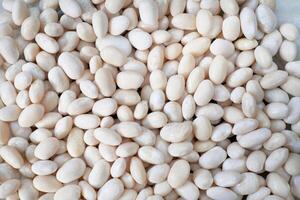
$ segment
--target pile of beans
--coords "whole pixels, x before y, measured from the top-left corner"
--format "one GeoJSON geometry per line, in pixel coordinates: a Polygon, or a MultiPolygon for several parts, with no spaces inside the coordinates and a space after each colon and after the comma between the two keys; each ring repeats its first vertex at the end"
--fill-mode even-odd
{"type": "Polygon", "coordinates": [[[13,200],[75,200],[79,199],[98,200],[291,200],[300,199],[300,61],[295,61],[297,54],[296,40],[298,36],[298,30],[292,23],[278,24],[275,12],[275,0],[39,0],[3,0],[0,18],[0,199],[13,200]]]}

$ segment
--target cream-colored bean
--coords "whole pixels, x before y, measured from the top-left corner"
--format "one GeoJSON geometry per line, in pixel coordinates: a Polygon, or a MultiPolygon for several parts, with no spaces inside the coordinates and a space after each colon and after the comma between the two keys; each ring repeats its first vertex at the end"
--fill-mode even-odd
{"type": "Polygon", "coordinates": [[[173,188],[177,188],[181,186],[187,181],[189,174],[190,166],[188,162],[184,160],[176,160],[170,169],[167,180],[171,187],[173,188]],[[179,171],[181,171],[181,173],[176,173],[179,171]]]}
{"type": "Polygon", "coordinates": [[[54,200],[67,199],[76,199],[80,198],[81,193],[81,189],[80,186],[76,185],[66,185],[68,186],[64,186],[56,191],[54,196],[54,200]]]}
{"type": "Polygon", "coordinates": [[[182,95],[183,94],[185,85],[184,78],[182,75],[175,75],[170,77],[167,83],[166,90],[166,95],[169,100],[178,100],[182,95]]]}
{"type": "Polygon", "coordinates": [[[262,4],[256,8],[256,14],[258,25],[260,29],[261,30],[266,33],[270,33],[276,28],[277,24],[277,19],[274,13],[270,7],[266,5],[262,4]]]}
{"type": "Polygon", "coordinates": [[[217,56],[217,55],[221,55],[227,58],[228,57],[230,57],[234,52],[234,47],[233,42],[222,39],[216,39],[211,43],[210,50],[211,53],[217,56]]]}
{"type": "Polygon", "coordinates": [[[114,145],[112,146],[119,145],[121,143],[122,139],[119,134],[114,131],[107,128],[97,128],[99,129],[95,129],[94,133],[94,137],[101,142],[108,145],[114,145]]]}
{"type": "Polygon", "coordinates": [[[140,29],[132,29],[128,34],[128,38],[130,42],[136,49],[141,50],[145,50],[149,48],[152,44],[152,39],[150,34],[140,29]]]}
{"type": "Polygon", "coordinates": [[[109,181],[105,183],[98,193],[98,198],[101,199],[110,199],[115,200],[119,199],[119,198],[122,194],[124,190],[124,186],[121,180],[116,178],[112,178],[114,179],[110,179],[109,181]]]}
{"type": "Polygon", "coordinates": [[[276,170],[282,166],[287,160],[288,159],[288,155],[289,153],[287,148],[280,148],[275,150],[268,156],[268,157],[265,162],[265,170],[271,172],[276,170]]]}
{"type": "Polygon", "coordinates": [[[139,158],[140,158],[145,162],[152,164],[160,164],[164,163],[165,158],[161,151],[151,146],[143,146],[138,150],[138,154],[139,158]]]}
{"type": "Polygon", "coordinates": [[[116,36],[108,35],[103,38],[99,39],[99,37],[96,41],[96,44],[95,44],[99,51],[101,51],[105,48],[109,46],[115,47],[116,48],[124,54],[124,55],[129,56],[132,50],[132,46],[130,44],[129,40],[126,38],[122,36],[116,36]]]}
{"type": "Polygon", "coordinates": [[[108,19],[106,14],[102,11],[98,11],[94,13],[92,19],[93,29],[95,33],[95,35],[99,38],[101,38],[105,36],[108,30],[108,19]]]}
{"type": "Polygon", "coordinates": [[[41,141],[37,146],[34,151],[35,158],[36,157],[40,159],[46,160],[52,157],[58,150],[59,146],[59,142],[56,138],[52,137],[50,137],[41,141]]]}
{"type": "Polygon", "coordinates": [[[214,93],[214,87],[213,83],[209,80],[203,80],[198,86],[194,94],[194,99],[197,105],[202,106],[207,105],[213,97],[214,93]]]}
{"type": "Polygon", "coordinates": [[[252,39],[254,38],[257,30],[257,21],[256,16],[254,12],[251,8],[247,7],[245,7],[241,10],[240,15],[241,25],[241,29],[246,38],[251,40],[252,39]]]}
{"type": "Polygon", "coordinates": [[[247,50],[251,50],[255,48],[258,44],[257,40],[253,39],[242,38],[237,40],[236,40],[234,44],[237,49],[240,50],[244,51],[247,50]]]}
{"type": "Polygon", "coordinates": [[[65,183],[69,183],[79,178],[83,175],[86,168],[86,165],[82,159],[78,158],[72,158],[64,163],[58,170],[56,174],[56,177],[59,182],[65,183]]]}
{"type": "Polygon", "coordinates": [[[241,182],[239,183],[235,186],[233,188],[234,191],[239,194],[242,195],[250,194],[255,192],[259,189],[260,185],[259,181],[259,177],[257,174],[250,172],[247,172],[242,174],[242,177],[243,175],[241,182]]]}
{"type": "Polygon", "coordinates": [[[211,64],[210,63],[209,72],[209,77],[212,82],[216,84],[221,84],[226,78],[228,69],[227,64],[227,60],[221,55],[217,55],[213,60],[211,64]]]}
{"type": "Polygon", "coordinates": [[[76,29],[77,34],[80,39],[86,42],[95,42],[96,38],[96,36],[93,30],[93,28],[90,24],[83,22],[77,24],[76,29]]]}
{"type": "Polygon", "coordinates": [[[195,30],[196,28],[196,17],[192,14],[182,13],[173,17],[171,22],[174,27],[179,29],[186,30],[195,30]]]}
{"type": "Polygon", "coordinates": [[[66,109],[68,114],[71,115],[76,115],[83,114],[91,110],[93,106],[94,102],[92,99],[85,97],[80,97],[74,100],[72,99],[69,99],[74,101],[66,102],[67,109],[66,109]]]}
{"type": "Polygon", "coordinates": [[[23,127],[29,127],[33,125],[37,122],[43,117],[44,113],[44,107],[40,104],[32,104],[27,107],[21,112],[19,117],[18,120],[19,125],[23,127]]]}
{"type": "Polygon", "coordinates": [[[56,192],[60,187],[61,189],[62,185],[54,176],[48,175],[50,176],[36,176],[33,180],[33,186],[39,191],[48,193],[49,192],[56,192]]]}
{"type": "Polygon", "coordinates": [[[11,37],[5,36],[0,38],[0,53],[4,60],[9,63],[12,64],[16,63],[18,59],[20,54],[16,43],[11,37]]]}
{"type": "Polygon", "coordinates": [[[282,103],[271,103],[267,105],[264,110],[265,110],[266,113],[270,119],[283,119],[288,116],[289,110],[289,109],[287,105],[282,103]]]}
{"type": "Polygon", "coordinates": [[[68,52],[61,53],[58,59],[58,65],[62,67],[67,76],[72,79],[76,79],[80,78],[83,72],[83,68],[84,68],[83,64],[80,59],[73,54],[68,52]]]}
{"type": "Polygon", "coordinates": [[[100,118],[98,116],[91,114],[81,114],[83,115],[79,115],[74,118],[74,125],[82,129],[92,129],[98,127],[100,124],[100,118]]]}
{"type": "Polygon", "coordinates": [[[229,87],[236,87],[240,86],[244,84],[249,80],[250,80],[253,75],[253,70],[250,68],[241,68],[239,69],[238,69],[232,73],[227,77],[227,81],[226,82],[229,87]]]}
{"type": "Polygon", "coordinates": [[[280,174],[274,173],[269,173],[266,180],[267,181],[267,185],[271,190],[273,194],[278,195],[285,198],[286,197],[287,197],[290,190],[290,187],[284,178],[279,175],[280,174]]]}
{"type": "Polygon", "coordinates": [[[255,130],[245,134],[239,137],[238,141],[241,146],[245,148],[252,148],[263,143],[268,139],[269,139],[271,135],[271,131],[269,129],[265,128],[261,128],[256,130],[255,130]]]}
{"type": "Polygon", "coordinates": [[[226,40],[233,41],[237,39],[239,37],[240,33],[240,19],[236,16],[230,16],[226,18],[225,18],[222,25],[222,31],[223,35],[226,40]]]}
{"type": "Polygon", "coordinates": [[[34,39],[40,28],[40,23],[39,19],[33,16],[31,16],[27,18],[23,21],[21,28],[21,33],[22,37],[26,40],[30,40],[34,39]]]}
{"type": "Polygon", "coordinates": [[[180,61],[178,67],[178,74],[183,75],[185,79],[186,78],[187,78],[191,72],[195,67],[195,61],[194,57],[190,54],[186,54],[185,56],[184,54],[180,61]]]}
{"type": "Polygon", "coordinates": [[[34,163],[33,164],[31,167],[32,172],[36,174],[37,175],[49,175],[55,172],[57,169],[58,168],[56,163],[54,161],[48,160],[41,160],[43,161],[38,161],[34,163]]]}
{"type": "Polygon", "coordinates": [[[246,165],[248,170],[253,172],[258,173],[262,172],[264,169],[265,162],[266,158],[266,154],[262,151],[254,151],[250,153],[247,158],[246,165]]]}
{"type": "Polygon", "coordinates": [[[285,23],[280,26],[279,30],[283,37],[284,37],[290,41],[293,41],[298,37],[299,33],[298,29],[295,26],[295,25],[289,23],[285,23]]]}
{"type": "Polygon", "coordinates": [[[174,43],[172,44],[171,44],[167,46],[166,46],[165,50],[164,54],[165,52],[165,57],[169,60],[173,60],[177,58],[180,54],[182,49],[182,45],[178,43],[174,43]]]}
{"type": "Polygon", "coordinates": [[[83,132],[81,129],[74,127],[76,128],[71,129],[71,130],[68,135],[67,142],[67,150],[69,154],[73,157],[79,157],[84,153],[85,145],[83,138],[83,132]]]}
{"type": "Polygon", "coordinates": [[[158,4],[154,1],[141,1],[138,6],[139,10],[140,18],[143,23],[148,25],[153,26],[157,25],[158,21],[158,4]]]}
{"type": "Polygon", "coordinates": [[[200,9],[197,14],[196,17],[196,26],[197,30],[200,34],[204,36],[208,36],[213,27],[213,17],[212,13],[208,10],[202,9],[200,9]]]}
{"type": "Polygon", "coordinates": [[[212,187],[208,189],[206,193],[207,193],[207,196],[214,199],[223,199],[221,198],[228,199],[234,199],[238,198],[237,194],[231,190],[226,188],[220,187],[214,186],[216,187],[212,187]]]}
{"type": "Polygon", "coordinates": [[[217,167],[225,160],[227,155],[225,151],[220,147],[218,146],[219,147],[214,147],[203,154],[202,155],[199,160],[199,164],[205,169],[212,169],[217,167]]]}
{"type": "Polygon", "coordinates": [[[0,109],[0,120],[4,122],[10,122],[18,120],[18,118],[21,112],[21,109],[16,105],[9,105],[7,106],[6,106],[0,109]]]}
{"type": "Polygon", "coordinates": [[[54,67],[49,71],[48,75],[48,79],[51,85],[52,85],[56,92],[62,92],[68,89],[69,87],[69,79],[62,69],[59,67],[54,67]]]}
{"type": "Polygon", "coordinates": [[[144,80],[143,76],[137,72],[129,71],[123,71],[119,73],[118,74],[116,78],[116,82],[119,87],[119,88],[124,89],[135,89],[139,88],[142,84],[144,80]]]}
{"type": "Polygon", "coordinates": [[[281,45],[279,50],[279,54],[282,59],[287,62],[289,62],[294,61],[297,55],[297,47],[295,43],[287,40],[284,40],[281,45]]]}
{"type": "Polygon", "coordinates": [[[13,3],[11,13],[12,11],[12,19],[14,23],[18,26],[20,26],[23,22],[29,15],[29,11],[26,3],[20,0],[18,0],[13,3]]]}
{"type": "Polygon", "coordinates": [[[0,150],[0,154],[3,160],[5,160],[8,164],[14,168],[19,169],[23,166],[24,162],[24,160],[22,156],[17,150],[15,147],[9,146],[2,146],[0,150]]]}
{"type": "Polygon", "coordinates": [[[116,100],[119,105],[124,105],[131,106],[135,105],[141,101],[141,98],[136,90],[127,90],[119,89],[118,88],[112,97],[116,100]]]}
{"type": "Polygon", "coordinates": [[[271,66],[272,64],[272,57],[270,53],[267,49],[262,46],[257,46],[254,51],[254,54],[256,62],[258,65],[264,68],[267,68],[271,66]]]}
{"type": "Polygon", "coordinates": [[[81,7],[80,6],[77,1],[71,0],[59,0],[59,6],[62,11],[67,15],[73,18],[79,18],[82,13],[81,7]]]}
{"type": "Polygon", "coordinates": [[[37,33],[35,37],[35,41],[36,41],[40,48],[49,53],[55,54],[56,53],[59,51],[59,46],[56,40],[43,33],[37,33]]]}
{"type": "Polygon", "coordinates": [[[104,160],[100,160],[96,162],[90,173],[88,177],[88,183],[95,188],[101,188],[105,183],[107,181],[109,177],[110,167],[109,163],[104,160]]]}

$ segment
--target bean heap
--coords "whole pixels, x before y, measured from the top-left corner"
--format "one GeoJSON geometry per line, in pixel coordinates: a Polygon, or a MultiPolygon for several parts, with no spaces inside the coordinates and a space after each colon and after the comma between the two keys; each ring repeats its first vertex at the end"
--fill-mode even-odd
{"type": "Polygon", "coordinates": [[[123,200],[295,200],[300,198],[300,61],[295,61],[297,54],[296,40],[298,36],[298,30],[292,23],[279,24],[274,13],[275,0],[39,0],[3,0],[3,10],[0,15],[0,199],[13,200],[74,200],[78,199],[123,200]]]}

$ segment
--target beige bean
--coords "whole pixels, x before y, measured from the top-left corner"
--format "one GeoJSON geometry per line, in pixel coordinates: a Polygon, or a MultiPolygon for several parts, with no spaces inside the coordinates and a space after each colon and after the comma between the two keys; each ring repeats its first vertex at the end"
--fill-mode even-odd
{"type": "Polygon", "coordinates": [[[254,38],[257,30],[257,21],[256,16],[254,12],[251,8],[247,7],[245,7],[241,10],[240,15],[241,25],[241,29],[246,38],[251,40],[252,39],[254,38]]]}
{"type": "Polygon", "coordinates": [[[227,68],[227,60],[221,55],[217,55],[213,60],[211,64],[210,63],[209,72],[209,77],[212,82],[216,84],[221,84],[225,79],[226,78],[228,69],[227,68]]]}
{"type": "Polygon", "coordinates": [[[0,53],[2,57],[3,57],[5,61],[11,64],[12,64],[16,63],[18,59],[20,54],[16,43],[11,37],[5,36],[0,38],[0,53]]]}
{"type": "Polygon", "coordinates": [[[173,164],[171,168],[170,169],[167,179],[168,182],[172,188],[177,188],[183,185],[187,180],[189,176],[190,166],[188,162],[184,160],[176,160],[173,164]],[[178,173],[178,171],[181,171],[181,173],[178,173]]]}
{"type": "Polygon", "coordinates": [[[102,160],[97,161],[93,167],[88,177],[88,183],[92,186],[96,188],[101,188],[105,183],[108,179],[109,177],[110,167],[109,163],[102,159],[102,160]]]}
{"type": "Polygon", "coordinates": [[[287,40],[284,40],[281,45],[279,50],[279,54],[282,59],[287,62],[291,62],[291,61],[295,60],[295,59],[297,55],[297,47],[295,43],[287,40]]]}
{"type": "Polygon", "coordinates": [[[70,99],[74,101],[72,101],[68,102],[67,107],[67,113],[70,115],[76,115],[83,114],[91,110],[94,103],[95,102],[91,99],[86,97],[80,97],[80,98],[73,100],[74,99],[70,99]]]}
{"type": "Polygon", "coordinates": [[[31,16],[27,18],[23,21],[21,28],[21,34],[24,39],[29,41],[34,39],[40,28],[40,23],[39,19],[33,16],[31,16]]]}
{"type": "Polygon", "coordinates": [[[40,48],[49,53],[55,54],[56,53],[59,51],[59,46],[56,40],[43,33],[37,33],[35,37],[35,41],[36,41],[40,48]]]}
{"type": "Polygon", "coordinates": [[[207,190],[207,192],[206,192],[208,197],[215,199],[222,199],[220,198],[229,199],[233,199],[238,198],[237,194],[231,190],[226,188],[220,187],[214,186],[216,187],[212,187],[207,190]]]}
{"type": "Polygon", "coordinates": [[[264,169],[264,167],[266,159],[266,154],[262,151],[254,151],[250,153],[247,158],[246,165],[248,170],[257,173],[262,172],[264,169]]]}
{"type": "Polygon", "coordinates": [[[295,25],[289,23],[285,23],[280,26],[279,30],[282,35],[283,36],[290,41],[294,41],[298,36],[299,34],[298,30],[295,26],[295,25]]]}
{"type": "Polygon", "coordinates": [[[58,58],[58,65],[62,67],[67,76],[72,79],[76,79],[80,78],[83,72],[84,67],[83,64],[80,59],[73,54],[68,52],[63,52],[58,58]]]}
{"type": "Polygon", "coordinates": [[[37,122],[43,117],[44,113],[44,107],[40,104],[32,104],[27,107],[21,112],[19,117],[18,120],[19,125],[23,127],[29,127],[33,125],[37,122]]]}
{"type": "Polygon", "coordinates": [[[52,157],[58,150],[59,146],[59,142],[56,138],[52,137],[50,137],[41,141],[36,147],[34,151],[35,158],[36,157],[40,159],[45,160],[46,160],[52,157]]]}
{"type": "Polygon", "coordinates": [[[71,129],[71,130],[68,135],[66,148],[67,148],[68,153],[73,157],[79,157],[84,153],[85,145],[83,138],[83,132],[81,129],[74,127],[76,128],[71,129]]]}
{"type": "Polygon", "coordinates": [[[80,39],[86,42],[95,42],[96,38],[96,36],[93,30],[93,28],[90,24],[85,22],[82,22],[77,24],[76,29],[77,34],[80,39]]]}
{"type": "Polygon", "coordinates": [[[288,159],[288,155],[289,153],[287,148],[279,148],[275,150],[268,156],[268,157],[265,162],[265,170],[271,172],[276,170],[282,166],[287,160],[288,159]]]}
{"type": "Polygon", "coordinates": [[[158,21],[158,6],[156,2],[154,1],[141,1],[138,6],[139,10],[140,18],[143,23],[151,26],[156,25],[157,25],[158,21]]]}
{"type": "Polygon", "coordinates": [[[209,80],[207,79],[208,80],[203,80],[198,86],[194,94],[194,99],[197,105],[200,106],[204,106],[208,104],[213,97],[214,93],[214,87],[213,83],[209,80]]]}
{"type": "Polygon", "coordinates": [[[110,129],[106,128],[97,128],[99,129],[95,129],[94,133],[94,137],[101,142],[105,144],[115,146],[120,144],[122,140],[121,136],[116,132],[110,129]]]}
{"type": "Polygon", "coordinates": [[[48,160],[41,160],[43,161],[38,161],[32,164],[31,168],[32,172],[36,174],[37,175],[49,175],[53,173],[57,170],[58,166],[57,165],[54,161],[48,160]]]}
{"type": "Polygon", "coordinates": [[[218,147],[214,147],[203,154],[202,155],[199,160],[199,164],[205,169],[212,169],[217,167],[225,160],[227,155],[226,152],[221,147],[217,146],[218,147]]]}
{"type": "Polygon", "coordinates": [[[236,87],[240,86],[244,84],[249,80],[250,80],[253,74],[253,70],[250,68],[240,68],[235,71],[228,76],[226,82],[228,86],[233,88],[236,87]]]}
{"type": "Polygon", "coordinates": [[[166,90],[166,95],[169,100],[178,100],[182,95],[183,94],[185,85],[184,78],[182,75],[175,75],[170,77],[167,83],[166,90]]]}
{"type": "Polygon", "coordinates": [[[8,164],[14,168],[19,169],[23,166],[24,162],[24,160],[22,156],[17,150],[16,148],[9,146],[2,146],[0,150],[0,154],[3,160],[5,160],[8,164]]]}
{"type": "Polygon", "coordinates": [[[4,122],[10,122],[18,120],[18,118],[21,112],[21,109],[16,105],[9,105],[7,106],[6,106],[0,109],[0,120],[4,122]]]}
{"type": "Polygon", "coordinates": [[[81,190],[80,186],[76,185],[66,185],[56,191],[54,196],[54,200],[58,200],[67,199],[71,200],[72,199],[79,199],[81,194],[81,190]]]}
{"type": "Polygon", "coordinates": [[[26,3],[20,0],[18,0],[13,3],[11,13],[12,11],[12,19],[14,23],[18,26],[20,26],[23,22],[29,15],[29,11],[26,3]]]}
{"type": "Polygon", "coordinates": [[[239,144],[243,147],[246,148],[250,148],[254,147],[263,143],[268,139],[269,139],[271,135],[271,131],[269,129],[265,128],[261,128],[254,131],[252,131],[244,135],[240,136],[240,137],[238,140],[239,144]]]}
{"type": "Polygon", "coordinates": [[[241,195],[245,195],[250,194],[255,192],[259,189],[260,185],[259,181],[259,177],[257,174],[249,172],[245,172],[247,173],[243,173],[242,176],[243,176],[241,182],[237,184],[237,185],[233,187],[233,190],[237,193],[241,195]]]}
{"type": "Polygon", "coordinates": [[[169,142],[179,142],[183,141],[189,137],[191,135],[192,129],[191,123],[189,122],[178,123],[174,122],[175,123],[170,123],[163,127],[160,132],[160,136],[165,140],[169,142]],[[176,131],[176,135],[175,133],[176,131]]]}
{"type": "Polygon", "coordinates": [[[62,187],[62,185],[55,177],[55,176],[50,175],[48,176],[36,176],[33,180],[33,185],[38,191],[45,192],[45,193],[52,192],[52,193],[57,191],[58,189],[62,187]]]}
{"type": "Polygon", "coordinates": [[[86,168],[86,165],[82,159],[78,158],[72,158],[64,163],[58,170],[56,174],[56,177],[59,182],[65,183],[69,183],[80,178],[83,175],[86,168]]]}
{"type": "Polygon", "coordinates": [[[266,180],[267,181],[267,185],[271,190],[273,194],[278,195],[282,197],[287,197],[290,190],[290,187],[284,178],[279,175],[280,174],[274,173],[269,173],[266,180]]]}
{"type": "Polygon", "coordinates": [[[116,82],[119,87],[119,88],[124,89],[136,89],[140,87],[144,81],[144,79],[142,75],[137,72],[129,71],[123,71],[119,73],[118,74],[116,78],[116,82]]]}
{"type": "Polygon", "coordinates": [[[173,17],[171,22],[174,27],[179,29],[186,30],[195,30],[196,28],[196,17],[192,14],[182,13],[173,17]]]}
{"type": "Polygon", "coordinates": [[[99,10],[100,11],[95,12],[92,17],[92,21],[93,29],[95,33],[95,35],[99,38],[103,38],[106,34],[108,30],[108,20],[107,16],[103,11],[99,10]]]}
{"type": "Polygon", "coordinates": [[[124,186],[121,180],[116,178],[112,178],[114,179],[111,179],[105,183],[98,193],[98,198],[101,199],[110,199],[115,200],[119,199],[119,198],[122,194],[124,190],[124,186]]]}
{"type": "Polygon", "coordinates": [[[157,149],[151,146],[143,146],[138,150],[138,154],[139,158],[143,160],[145,162],[152,164],[160,164],[164,163],[165,158],[164,157],[163,153],[157,149]]]}
{"type": "Polygon", "coordinates": [[[76,18],[80,17],[80,16],[82,12],[81,8],[77,1],[71,0],[59,0],[59,6],[62,11],[67,15],[73,18],[76,18]]]}
{"type": "Polygon", "coordinates": [[[130,42],[136,49],[141,50],[145,50],[152,46],[152,42],[153,42],[150,34],[140,29],[132,29],[128,34],[128,38],[130,42]]]}
{"type": "Polygon", "coordinates": [[[226,18],[225,18],[222,25],[222,31],[223,35],[226,40],[233,41],[237,39],[239,37],[240,33],[240,19],[236,16],[230,16],[226,18]]]}
{"type": "Polygon", "coordinates": [[[229,41],[222,39],[216,39],[211,43],[210,50],[211,53],[217,56],[217,55],[221,55],[227,58],[228,57],[230,57],[234,52],[234,46],[231,41],[229,41]]]}

